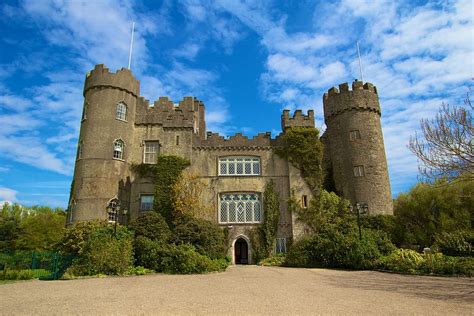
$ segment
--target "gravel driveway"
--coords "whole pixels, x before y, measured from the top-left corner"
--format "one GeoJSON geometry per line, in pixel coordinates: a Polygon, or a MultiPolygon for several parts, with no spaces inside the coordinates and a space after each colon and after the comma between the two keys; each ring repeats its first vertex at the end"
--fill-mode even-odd
{"type": "Polygon", "coordinates": [[[161,314],[217,314],[221,315],[252,314],[283,314],[287,315],[304,314],[430,314],[474,315],[473,279],[408,276],[367,271],[343,271],[319,269],[297,269],[270,267],[244,266],[232,266],[224,273],[216,273],[204,275],[166,275],[158,274],[143,276],[87,279],[64,281],[29,281],[0,285],[0,315],[23,314],[58,315],[81,314],[93,315],[116,314],[142,315],[161,314]]]}

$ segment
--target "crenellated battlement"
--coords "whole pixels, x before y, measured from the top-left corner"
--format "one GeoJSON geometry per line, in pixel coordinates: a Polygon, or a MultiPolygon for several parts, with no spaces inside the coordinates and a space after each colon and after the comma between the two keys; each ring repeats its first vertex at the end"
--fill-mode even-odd
{"type": "Polygon", "coordinates": [[[167,97],[161,97],[150,106],[150,102],[142,97],[138,98],[136,113],[135,124],[156,124],[161,125],[164,127],[187,127],[191,128],[194,127],[194,120],[197,120],[200,114],[204,112],[204,104],[199,100],[193,97],[187,96],[182,99],[178,104],[175,103],[167,97]]]}
{"type": "Polygon", "coordinates": [[[294,113],[292,117],[290,117],[290,110],[284,110],[281,116],[281,123],[282,131],[284,131],[288,128],[293,127],[315,127],[314,120],[314,111],[312,110],[308,110],[307,115],[303,115],[302,110],[297,109],[294,113]]]}
{"type": "Polygon", "coordinates": [[[195,138],[195,142],[193,143],[193,147],[199,149],[232,149],[237,148],[260,149],[269,149],[272,144],[271,133],[269,132],[264,133],[260,133],[250,138],[246,136],[242,135],[242,133],[237,133],[227,138],[223,136],[219,135],[219,133],[207,132],[206,139],[199,140],[195,138]]]}
{"type": "Polygon", "coordinates": [[[338,86],[340,88],[333,87],[329,89],[327,93],[324,94],[323,99],[324,114],[325,120],[327,120],[341,113],[352,110],[365,111],[372,111],[381,114],[380,105],[379,105],[377,89],[373,84],[367,82],[365,84],[361,81],[356,80],[352,82],[352,87],[350,88],[348,83],[343,83],[338,86]]]}
{"type": "Polygon", "coordinates": [[[123,90],[132,94],[133,96],[138,97],[140,93],[140,85],[139,81],[135,78],[129,69],[123,68],[115,72],[110,72],[103,64],[99,64],[90,72],[86,74],[86,78],[84,86],[84,97],[88,90],[95,88],[114,88],[118,89],[123,90]]]}

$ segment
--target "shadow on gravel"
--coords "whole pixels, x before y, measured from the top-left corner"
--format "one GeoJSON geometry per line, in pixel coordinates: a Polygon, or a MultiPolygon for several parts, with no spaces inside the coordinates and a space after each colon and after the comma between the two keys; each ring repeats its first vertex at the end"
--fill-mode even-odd
{"type": "Polygon", "coordinates": [[[351,272],[346,275],[333,276],[326,276],[329,282],[334,286],[346,288],[354,288],[364,290],[375,290],[393,292],[403,294],[410,296],[416,296],[430,299],[439,300],[467,302],[471,303],[474,302],[474,283],[472,279],[466,278],[458,278],[454,277],[450,278],[423,276],[402,275],[379,272],[359,271],[361,272],[351,272]]]}

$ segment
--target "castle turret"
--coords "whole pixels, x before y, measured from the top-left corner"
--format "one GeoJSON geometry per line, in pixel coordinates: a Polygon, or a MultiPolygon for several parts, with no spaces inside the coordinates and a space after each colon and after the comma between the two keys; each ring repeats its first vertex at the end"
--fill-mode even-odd
{"type": "Polygon", "coordinates": [[[393,208],[387,165],[380,119],[381,111],[376,87],[369,83],[363,83],[357,80],[352,83],[352,91],[347,83],[340,84],[338,89],[334,87],[324,94],[323,100],[324,108],[324,116],[327,129],[323,138],[325,146],[325,161],[330,161],[329,172],[333,177],[336,191],[353,202],[367,203],[369,214],[392,214],[393,208]]]}
{"type": "Polygon", "coordinates": [[[314,111],[312,110],[308,110],[307,115],[303,115],[302,110],[296,110],[293,115],[294,116],[290,117],[290,111],[288,110],[284,110],[281,116],[281,125],[282,131],[284,131],[288,128],[293,127],[310,127],[314,128],[315,127],[314,122],[314,111]]]}
{"type": "Polygon", "coordinates": [[[83,94],[84,98],[84,106],[73,182],[70,199],[70,214],[69,221],[81,221],[107,218],[106,207],[109,201],[115,197],[119,198],[122,204],[122,208],[127,208],[129,203],[129,176],[131,160],[131,145],[133,141],[133,135],[137,96],[139,96],[139,83],[128,69],[122,69],[113,74],[103,65],[97,65],[86,77],[83,94]]]}

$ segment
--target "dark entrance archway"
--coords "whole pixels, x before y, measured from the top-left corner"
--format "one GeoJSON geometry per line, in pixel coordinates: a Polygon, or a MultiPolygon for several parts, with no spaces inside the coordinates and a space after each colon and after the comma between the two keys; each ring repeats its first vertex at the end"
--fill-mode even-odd
{"type": "Polygon", "coordinates": [[[234,245],[234,250],[235,264],[247,264],[249,263],[248,248],[248,244],[246,240],[242,238],[238,238],[240,239],[237,239],[234,245]]]}

